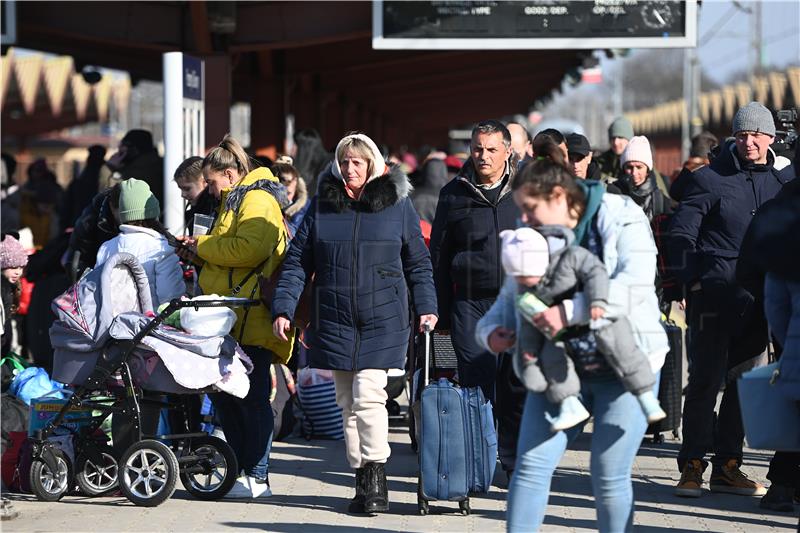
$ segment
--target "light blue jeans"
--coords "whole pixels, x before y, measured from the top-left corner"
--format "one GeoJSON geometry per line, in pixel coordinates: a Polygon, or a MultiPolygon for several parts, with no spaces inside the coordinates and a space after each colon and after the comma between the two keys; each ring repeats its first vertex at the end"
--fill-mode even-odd
{"type": "MultiPolygon", "coordinates": [[[[632,465],[647,427],[646,419],[635,397],[626,391],[618,379],[611,377],[606,379],[582,380],[581,400],[594,417],[594,428],[591,441],[591,480],[597,513],[597,529],[602,532],[624,532],[632,529],[634,509],[633,491],[631,479],[632,465]]],[[[550,429],[550,420],[558,414],[558,406],[547,401],[544,394],[528,392],[521,423],[517,452],[517,461],[508,495],[507,527],[509,532],[527,532],[540,530],[545,516],[552,476],[569,443],[582,432],[583,424],[554,434],[550,429]]]]}

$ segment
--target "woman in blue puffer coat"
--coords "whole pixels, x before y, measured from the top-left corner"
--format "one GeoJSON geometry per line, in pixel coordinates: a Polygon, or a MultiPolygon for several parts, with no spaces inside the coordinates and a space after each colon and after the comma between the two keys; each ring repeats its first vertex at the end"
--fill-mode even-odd
{"type": "Polygon", "coordinates": [[[273,331],[282,340],[289,330],[300,296],[308,282],[312,282],[311,324],[307,331],[311,367],[334,370],[337,404],[342,407],[348,463],[356,470],[356,494],[349,507],[350,512],[379,512],[388,510],[388,495],[384,465],[390,454],[385,389],[388,369],[404,367],[410,332],[411,317],[407,295],[410,290],[420,330],[426,322],[433,328],[438,318],[430,257],[421,233],[419,218],[409,197],[411,187],[406,176],[396,167],[387,167],[375,143],[364,134],[349,134],[338,143],[332,165],[321,174],[318,190],[290,247],[272,302],[273,331]]]}

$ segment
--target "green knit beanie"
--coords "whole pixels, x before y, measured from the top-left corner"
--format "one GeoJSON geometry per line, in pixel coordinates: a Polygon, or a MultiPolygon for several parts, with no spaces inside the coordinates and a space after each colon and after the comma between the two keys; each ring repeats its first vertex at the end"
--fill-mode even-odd
{"type": "Polygon", "coordinates": [[[158,219],[161,213],[161,208],[159,202],[152,193],[148,184],[144,181],[133,178],[131,178],[122,182],[120,186],[119,217],[121,223],[125,223],[131,221],[154,219],[158,219]]]}
{"type": "Polygon", "coordinates": [[[612,139],[616,137],[623,138],[629,140],[634,136],[633,126],[629,120],[625,117],[618,117],[613,121],[609,127],[608,132],[609,139],[612,139]]]}

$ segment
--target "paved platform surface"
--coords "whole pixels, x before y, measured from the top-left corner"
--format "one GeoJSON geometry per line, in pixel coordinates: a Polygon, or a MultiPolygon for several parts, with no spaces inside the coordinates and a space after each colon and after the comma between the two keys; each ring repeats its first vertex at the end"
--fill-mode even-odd
{"type": "MultiPolygon", "coordinates": [[[[372,533],[395,532],[478,532],[505,531],[506,490],[495,486],[487,496],[471,498],[473,514],[463,518],[454,503],[431,503],[431,515],[422,518],[416,512],[416,460],[403,427],[392,427],[392,454],[388,467],[391,507],[390,513],[370,517],[347,515],[346,510],[353,480],[345,461],[343,442],[292,440],[275,444],[271,461],[271,479],[274,497],[253,503],[231,501],[203,502],[192,499],[181,487],[169,501],[156,508],[136,507],[125,499],[117,497],[92,498],[68,496],[58,503],[38,502],[33,496],[9,495],[20,517],[0,524],[3,532],[56,531],[60,532],[97,531],[174,531],[178,532],[225,531],[315,532],[338,533],[353,531],[372,533]]],[[[636,530],[650,532],[673,531],[755,532],[766,531],[796,531],[798,514],[764,513],[758,506],[758,498],[706,493],[699,500],[674,497],[671,491],[679,476],[674,463],[679,443],[669,440],[661,445],[644,442],[635,464],[636,530]]],[[[543,531],[589,531],[597,529],[588,472],[590,433],[584,433],[565,457],[556,474],[543,531]]],[[[744,470],[754,478],[764,482],[770,454],[748,452],[744,470]]],[[[498,469],[496,483],[505,486],[505,475],[498,469]]]]}

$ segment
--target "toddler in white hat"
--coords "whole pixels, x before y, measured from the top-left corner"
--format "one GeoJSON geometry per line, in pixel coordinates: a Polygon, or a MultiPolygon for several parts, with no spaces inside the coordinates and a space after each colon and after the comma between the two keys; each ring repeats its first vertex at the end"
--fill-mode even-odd
{"type": "Polygon", "coordinates": [[[541,226],[538,231],[528,227],[500,232],[502,243],[501,260],[506,274],[515,278],[518,284],[516,307],[521,317],[514,360],[515,371],[527,388],[535,392],[545,392],[549,401],[559,405],[559,414],[551,420],[551,431],[564,430],[586,420],[590,415],[578,398],[581,386],[579,377],[617,376],[628,391],[636,395],[649,424],[667,417],[653,391],[655,378],[646,355],[636,346],[631,325],[625,317],[610,320],[605,318],[608,295],[608,273],[600,259],[584,248],[572,245],[574,233],[564,226],[541,226]],[[539,329],[534,324],[538,314],[572,296],[580,289],[589,303],[591,325],[568,326],[560,331],[552,331],[545,327],[539,329]]]}

